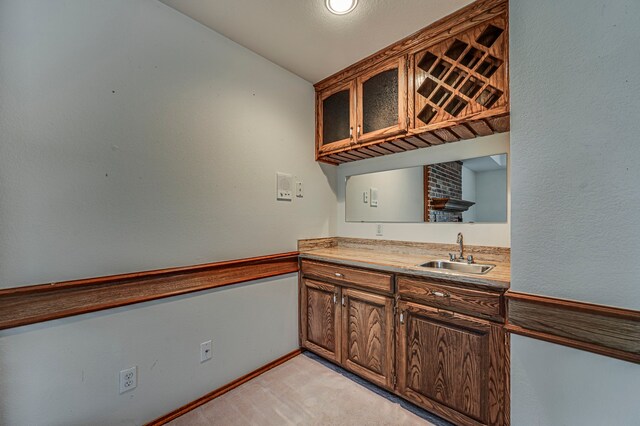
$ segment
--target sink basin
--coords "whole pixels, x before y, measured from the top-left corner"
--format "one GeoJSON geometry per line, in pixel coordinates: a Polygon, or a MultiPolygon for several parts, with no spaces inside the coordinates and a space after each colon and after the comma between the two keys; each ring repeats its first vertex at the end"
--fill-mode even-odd
{"type": "Polygon", "coordinates": [[[485,274],[495,267],[495,265],[485,264],[470,264],[457,262],[445,261],[430,261],[425,263],[419,265],[419,266],[427,268],[443,269],[448,270],[465,273],[478,274],[485,274]]]}

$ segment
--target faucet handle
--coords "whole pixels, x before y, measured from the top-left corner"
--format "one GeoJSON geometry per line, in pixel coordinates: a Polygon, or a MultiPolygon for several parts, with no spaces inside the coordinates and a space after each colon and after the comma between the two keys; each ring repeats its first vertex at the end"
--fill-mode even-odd
{"type": "Polygon", "coordinates": [[[472,255],[468,255],[467,258],[467,262],[468,264],[472,264],[474,263],[474,259],[472,255]]]}
{"type": "Polygon", "coordinates": [[[449,253],[450,262],[451,261],[456,261],[456,254],[452,253],[449,253]]]}

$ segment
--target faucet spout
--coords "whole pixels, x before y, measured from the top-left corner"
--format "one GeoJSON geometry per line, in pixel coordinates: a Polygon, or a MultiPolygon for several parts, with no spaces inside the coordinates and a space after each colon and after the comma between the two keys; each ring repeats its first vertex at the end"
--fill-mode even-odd
{"type": "Polygon", "coordinates": [[[463,239],[463,235],[460,231],[457,235],[457,238],[456,243],[459,244],[459,258],[460,260],[464,260],[464,252],[463,239]]]}

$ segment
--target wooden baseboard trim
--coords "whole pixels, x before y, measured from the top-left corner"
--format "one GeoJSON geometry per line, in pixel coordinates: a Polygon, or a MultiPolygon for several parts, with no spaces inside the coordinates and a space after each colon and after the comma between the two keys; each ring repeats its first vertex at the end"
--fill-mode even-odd
{"type": "Polygon", "coordinates": [[[507,318],[506,330],[512,333],[567,346],[635,363],[640,363],[640,311],[619,308],[529,294],[507,291],[505,295],[507,302],[507,318]]]}
{"type": "Polygon", "coordinates": [[[291,273],[298,272],[298,251],[257,257],[190,266],[165,269],[54,283],[12,288],[0,290],[0,329],[10,328],[153,300],[291,273]]]}
{"type": "Polygon", "coordinates": [[[254,378],[295,357],[302,353],[302,349],[297,349],[255,370],[217,389],[169,413],[146,424],[146,426],[158,426],[163,425],[208,402],[232,390],[254,378]]]}

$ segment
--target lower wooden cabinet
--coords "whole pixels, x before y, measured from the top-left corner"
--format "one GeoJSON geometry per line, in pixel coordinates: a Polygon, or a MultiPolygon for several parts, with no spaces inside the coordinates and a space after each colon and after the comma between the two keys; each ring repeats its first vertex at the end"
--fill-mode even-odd
{"type": "Polygon", "coordinates": [[[392,298],[368,293],[352,289],[343,289],[342,328],[343,337],[342,364],[348,369],[358,374],[379,386],[392,389],[394,385],[393,381],[394,365],[393,306],[394,302],[392,298]]]}
{"type": "Polygon", "coordinates": [[[411,286],[404,285],[403,277],[387,277],[390,281],[388,291],[374,293],[365,278],[376,271],[348,269],[332,264],[305,265],[303,261],[300,291],[300,330],[301,346],[326,358],[378,385],[392,391],[406,399],[459,425],[472,426],[509,426],[509,342],[502,323],[484,318],[502,318],[502,315],[488,315],[485,308],[479,309],[475,316],[467,314],[469,307],[493,297],[498,301],[497,312],[501,312],[500,297],[494,291],[470,290],[447,287],[448,294],[464,295],[464,305],[456,299],[444,308],[440,299],[433,300],[424,294],[433,291],[435,284],[428,280],[411,280],[411,286]],[[393,284],[396,280],[399,286],[394,298],[393,284]],[[453,312],[464,307],[465,313],[453,312]]]}
{"type": "Polygon", "coordinates": [[[301,340],[302,346],[336,362],[341,362],[341,351],[342,347],[341,332],[341,305],[339,301],[341,297],[340,287],[325,282],[303,279],[301,289],[300,305],[301,327],[301,340]]]}
{"type": "Polygon", "coordinates": [[[486,321],[448,311],[408,302],[400,301],[398,305],[399,317],[397,354],[398,382],[397,390],[399,394],[416,403],[461,425],[505,425],[504,401],[505,395],[505,354],[506,344],[505,335],[501,327],[486,321]]]}
{"type": "Polygon", "coordinates": [[[394,359],[394,345],[393,302],[392,298],[348,288],[344,288],[328,283],[311,279],[303,278],[301,282],[301,301],[300,312],[301,345],[337,363],[382,387],[393,389],[394,359]]]}

